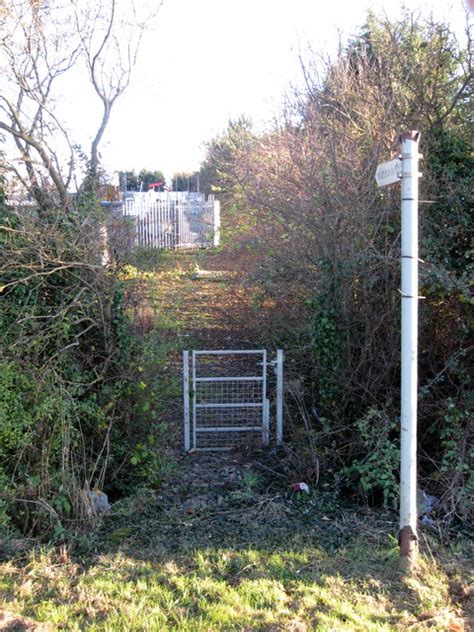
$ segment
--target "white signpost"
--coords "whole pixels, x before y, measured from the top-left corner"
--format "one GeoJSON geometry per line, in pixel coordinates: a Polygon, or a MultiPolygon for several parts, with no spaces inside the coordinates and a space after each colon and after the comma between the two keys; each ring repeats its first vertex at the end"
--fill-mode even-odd
{"type": "Polygon", "coordinates": [[[418,212],[418,161],[420,157],[418,153],[419,132],[411,131],[402,135],[400,140],[402,159],[397,158],[377,166],[376,179],[378,186],[382,187],[401,180],[401,291],[402,311],[401,318],[401,417],[400,510],[400,530],[399,534],[400,554],[403,564],[407,569],[411,568],[417,557],[418,546],[417,523],[417,468],[417,370],[418,324],[418,212]]]}
{"type": "Polygon", "coordinates": [[[393,159],[393,160],[381,163],[377,167],[375,177],[377,183],[379,187],[386,186],[397,182],[401,180],[402,171],[401,167],[403,162],[398,158],[393,159]]]}

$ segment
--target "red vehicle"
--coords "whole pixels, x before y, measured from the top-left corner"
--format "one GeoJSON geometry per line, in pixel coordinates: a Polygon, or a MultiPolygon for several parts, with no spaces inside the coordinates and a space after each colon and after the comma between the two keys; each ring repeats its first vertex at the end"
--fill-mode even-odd
{"type": "Polygon", "coordinates": [[[154,182],[149,184],[148,185],[148,189],[151,190],[160,191],[164,191],[164,182],[154,182]]]}

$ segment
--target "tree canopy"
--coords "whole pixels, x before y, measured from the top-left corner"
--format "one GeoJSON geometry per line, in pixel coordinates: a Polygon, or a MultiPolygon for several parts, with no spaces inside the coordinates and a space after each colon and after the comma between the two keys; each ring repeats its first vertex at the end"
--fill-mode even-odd
{"type": "Polygon", "coordinates": [[[197,192],[201,190],[200,177],[200,172],[178,172],[174,174],[171,179],[171,185],[174,191],[188,192],[197,192]]]}
{"type": "Polygon", "coordinates": [[[128,171],[119,171],[119,179],[122,190],[127,191],[146,191],[149,189],[149,185],[157,183],[161,183],[161,185],[154,187],[161,191],[165,190],[166,180],[161,170],[150,170],[142,169],[137,174],[134,170],[128,171]]]}

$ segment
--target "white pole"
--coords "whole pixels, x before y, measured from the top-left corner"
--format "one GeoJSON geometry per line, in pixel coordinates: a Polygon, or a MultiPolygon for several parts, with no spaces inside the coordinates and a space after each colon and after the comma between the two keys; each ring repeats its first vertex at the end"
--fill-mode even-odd
{"type": "Polygon", "coordinates": [[[262,426],[262,442],[264,447],[269,447],[269,435],[270,413],[270,402],[267,397],[264,402],[265,412],[264,418],[264,422],[262,426]]]}
{"type": "Polygon", "coordinates": [[[282,445],[283,441],[283,350],[277,350],[277,362],[276,366],[277,380],[276,391],[277,391],[276,414],[276,445],[282,445]]]}
{"type": "Polygon", "coordinates": [[[197,448],[197,418],[196,395],[196,352],[194,349],[192,352],[192,378],[193,400],[193,406],[192,429],[193,439],[192,448],[195,449],[197,448]]]}
{"type": "Polygon", "coordinates": [[[189,389],[189,351],[183,351],[183,393],[184,415],[184,448],[185,452],[189,452],[190,448],[190,412],[189,389]]]}
{"type": "Polygon", "coordinates": [[[416,560],[418,547],[417,524],[417,359],[418,333],[418,177],[418,164],[419,156],[418,152],[419,132],[413,131],[401,135],[402,163],[401,200],[401,456],[400,479],[400,555],[405,566],[409,569],[416,560]]]}
{"type": "Polygon", "coordinates": [[[265,428],[268,422],[269,424],[269,409],[267,403],[267,351],[263,349],[262,354],[262,402],[263,406],[262,413],[262,426],[263,432],[265,435],[265,428]]]}
{"type": "Polygon", "coordinates": [[[217,248],[220,244],[220,201],[214,201],[213,204],[214,225],[213,236],[213,246],[217,248]]]}

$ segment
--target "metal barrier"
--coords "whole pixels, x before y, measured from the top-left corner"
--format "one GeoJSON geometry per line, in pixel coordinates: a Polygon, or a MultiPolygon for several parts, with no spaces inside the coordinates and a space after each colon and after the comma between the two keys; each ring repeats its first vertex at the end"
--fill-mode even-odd
{"type": "Polygon", "coordinates": [[[155,199],[138,195],[133,198],[125,200],[123,207],[123,216],[135,218],[135,244],[141,247],[153,249],[181,249],[218,246],[220,241],[220,205],[211,195],[206,202],[204,196],[187,197],[183,196],[175,197],[169,196],[155,199]]]}
{"type": "Polygon", "coordinates": [[[271,404],[268,395],[269,391],[268,368],[274,367],[276,379],[272,381],[272,389],[275,393],[276,404],[275,409],[276,427],[274,435],[277,445],[282,443],[283,419],[283,352],[279,349],[276,360],[268,363],[266,350],[203,350],[192,351],[190,367],[190,354],[186,350],[183,355],[184,415],[184,450],[209,451],[229,450],[244,445],[259,445],[268,446],[271,438],[270,417],[271,404]]]}

